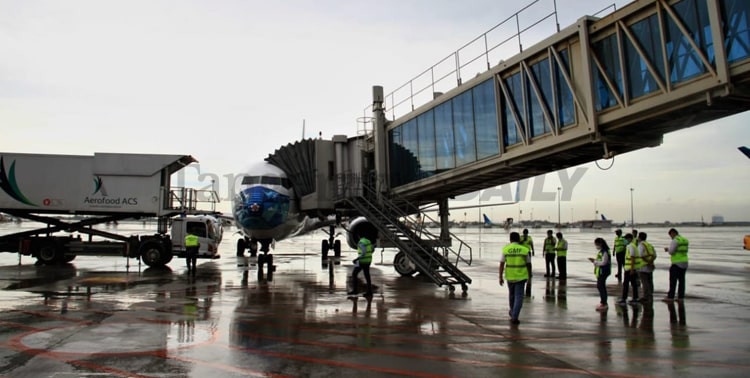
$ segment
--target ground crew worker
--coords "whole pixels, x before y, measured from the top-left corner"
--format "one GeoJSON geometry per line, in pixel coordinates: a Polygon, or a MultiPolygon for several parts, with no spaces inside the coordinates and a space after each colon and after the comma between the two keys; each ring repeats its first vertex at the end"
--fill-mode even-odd
{"type": "Polygon", "coordinates": [[[563,280],[567,280],[567,255],[568,245],[567,241],[563,238],[563,234],[560,232],[556,232],[557,239],[557,243],[554,249],[557,254],[557,265],[559,272],[558,279],[563,280]]]}
{"type": "Polygon", "coordinates": [[[644,232],[640,232],[638,235],[639,244],[638,249],[639,255],[642,260],[642,266],[638,273],[641,284],[643,288],[643,294],[641,298],[644,301],[650,303],[653,301],[653,279],[654,263],[656,256],[654,248],[650,243],[646,241],[648,235],[644,232]]]}
{"type": "Polygon", "coordinates": [[[543,254],[545,259],[546,269],[546,273],[543,277],[555,277],[556,272],[555,263],[555,246],[557,241],[553,235],[553,230],[547,230],[547,236],[544,241],[543,254]]]}
{"type": "Polygon", "coordinates": [[[608,308],[608,298],[606,284],[606,279],[611,273],[611,260],[609,248],[606,242],[601,238],[596,238],[594,242],[597,250],[597,254],[596,258],[588,258],[594,265],[594,273],[597,280],[597,286],[600,296],[600,303],[596,308],[597,311],[606,311],[608,308]]]}
{"type": "Polygon", "coordinates": [[[639,296],[638,295],[638,271],[642,265],[642,260],[638,254],[638,248],[637,239],[633,238],[632,234],[626,234],[625,238],[628,243],[625,259],[625,267],[621,300],[618,301],[618,305],[624,305],[627,303],[627,299],[630,287],[632,286],[633,292],[633,297],[629,304],[637,304],[639,296]]]}
{"type": "Polygon", "coordinates": [[[676,229],[672,228],[668,233],[672,240],[671,245],[664,250],[669,253],[671,257],[671,262],[669,278],[669,290],[665,301],[671,301],[675,300],[675,288],[679,282],[679,286],[676,299],[682,301],[685,297],[685,277],[688,266],[688,247],[689,243],[687,239],[680,235],[676,229]]]}
{"type": "Polygon", "coordinates": [[[367,289],[364,295],[369,297],[373,295],[370,272],[370,267],[372,259],[373,250],[374,250],[372,242],[367,237],[362,236],[358,243],[359,255],[354,261],[355,267],[352,274],[352,290],[347,294],[354,295],[358,294],[358,281],[357,277],[360,271],[363,271],[367,286],[367,289]]]}
{"type": "MultiPolygon", "coordinates": [[[[523,235],[521,235],[520,243],[529,249],[529,255],[532,256],[534,255],[534,251],[533,240],[529,233],[528,229],[523,229],[523,235]]],[[[525,286],[525,293],[526,297],[531,297],[531,277],[533,276],[532,271],[532,266],[531,259],[527,260],[528,279],[525,286]]]]}
{"type": "Polygon", "coordinates": [[[519,316],[523,303],[524,287],[529,277],[527,266],[530,257],[528,248],[520,243],[520,235],[516,232],[510,232],[510,243],[504,247],[501,256],[499,266],[499,284],[504,287],[504,280],[508,281],[510,311],[509,312],[511,323],[515,325],[520,324],[519,316]]]}
{"type": "Polygon", "coordinates": [[[622,269],[624,265],[625,259],[626,245],[627,245],[625,240],[622,236],[622,230],[618,228],[615,232],[616,235],[613,243],[614,249],[614,254],[616,259],[617,265],[617,273],[615,276],[618,280],[622,280],[622,269]]]}
{"type": "Polygon", "coordinates": [[[192,231],[188,231],[185,237],[186,261],[188,272],[195,274],[197,259],[200,244],[199,243],[199,238],[192,231]]]}

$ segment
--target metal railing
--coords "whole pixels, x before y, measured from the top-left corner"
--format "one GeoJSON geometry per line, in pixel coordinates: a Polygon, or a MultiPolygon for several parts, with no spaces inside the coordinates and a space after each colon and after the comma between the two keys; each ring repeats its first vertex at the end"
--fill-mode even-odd
{"type": "Polygon", "coordinates": [[[166,198],[165,209],[172,210],[178,210],[184,212],[198,212],[202,211],[211,212],[216,212],[216,204],[220,202],[218,195],[214,190],[186,188],[187,187],[171,187],[166,198]],[[209,209],[202,205],[208,205],[209,209]]]}

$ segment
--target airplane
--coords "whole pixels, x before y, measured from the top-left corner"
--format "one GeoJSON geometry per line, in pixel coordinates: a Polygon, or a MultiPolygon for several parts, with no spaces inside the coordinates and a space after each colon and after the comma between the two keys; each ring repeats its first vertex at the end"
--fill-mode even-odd
{"type": "Polygon", "coordinates": [[[507,230],[508,229],[510,228],[513,222],[513,218],[507,218],[505,222],[501,224],[496,223],[492,222],[490,218],[484,213],[483,214],[484,222],[483,227],[488,228],[499,226],[507,230]]]}
{"type": "MultiPolygon", "coordinates": [[[[326,258],[329,251],[333,250],[335,256],[339,258],[341,251],[341,241],[336,239],[341,233],[334,233],[335,226],[342,223],[341,215],[331,215],[324,217],[311,217],[300,211],[298,198],[286,173],[280,168],[268,162],[264,161],[249,167],[243,177],[233,201],[232,217],[242,236],[237,242],[237,256],[242,258],[248,249],[251,257],[257,256],[257,264],[261,267],[265,263],[272,272],[273,256],[269,253],[275,242],[301,235],[327,226],[329,238],[321,242],[322,258],[326,258]]],[[[377,240],[378,231],[365,217],[357,216],[347,220],[345,229],[347,245],[355,251],[361,236],[366,236],[372,240],[377,240]]],[[[515,201],[501,204],[485,204],[481,206],[494,206],[518,203],[515,201]]],[[[463,206],[452,209],[473,207],[463,206]]],[[[421,209],[427,212],[435,210],[421,209]]]]}

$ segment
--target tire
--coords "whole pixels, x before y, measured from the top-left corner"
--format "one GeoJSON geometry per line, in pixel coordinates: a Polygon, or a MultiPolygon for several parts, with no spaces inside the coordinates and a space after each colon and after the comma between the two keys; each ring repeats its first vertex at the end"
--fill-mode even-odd
{"type": "Polygon", "coordinates": [[[166,258],[163,245],[157,242],[148,242],[140,246],[139,250],[141,259],[145,264],[152,267],[159,266],[163,266],[166,258]]]}
{"type": "Polygon", "coordinates": [[[245,240],[241,238],[242,239],[238,239],[237,242],[236,256],[240,257],[244,256],[244,253],[247,246],[246,245],[245,240]]]}
{"type": "Polygon", "coordinates": [[[323,260],[327,259],[328,255],[328,250],[329,252],[330,246],[328,240],[324,240],[322,241],[321,250],[321,256],[323,260]]]}
{"type": "Polygon", "coordinates": [[[66,263],[72,262],[76,257],[76,255],[66,255],[63,257],[63,261],[66,263]]]}
{"type": "Polygon", "coordinates": [[[405,277],[412,276],[416,273],[416,269],[414,268],[404,252],[400,251],[394,257],[393,265],[397,273],[405,277]]]}
{"type": "Polygon", "coordinates": [[[341,255],[341,241],[339,240],[335,240],[333,248],[335,257],[340,257],[341,255]]]}
{"type": "Polygon", "coordinates": [[[58,252],[56,244],[53,242],[45,242],[41,247],[37,253],[37,259],[46,265],[55,265],[60,261],[58,252]]]}

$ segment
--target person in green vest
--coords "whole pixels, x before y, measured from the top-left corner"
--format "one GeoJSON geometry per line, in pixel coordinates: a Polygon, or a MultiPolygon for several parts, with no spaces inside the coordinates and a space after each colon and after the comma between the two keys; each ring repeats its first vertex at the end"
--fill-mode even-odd
{"type": "Polygon", "coordinates": [[[195,274],[196,268],[197,258],[199,250],[199,240],[198,236],[194,234],[192,230],[188,230],[184,242],[186,250],[186,261],[188,272],[195,274]]]}
{"type": "Polygon", "coordinates": [[[641,231],[638,235],[639,244],[638,247],[639,255],[642,260],[642,265],[638,273],[640,282],[643,289],[641,300],[650,304],[653,300],[653,279],[654,263],[656,256],[654,248],[650,243],[646,241],[647,237],[647,233],[641,231]]]}
{"type": "Polygon", "coordinates": [[[567,241],[563,238],[563,234],[560,232],[556,232],[557,239],[557,243],[554,249],[557,254],[557,265],[559,273],[558,279],[563,280],[567,280],[567,255],[568,245],[567,241]]]}
{"type": "Polygon", "coordinates": [[[358,294],[358,279],[357,277],[360,271],[362,271],[366,280],[367,288],[365,295],[369,297],[373,295],[370,272],[370,267],[374,248],[372,242],[368,237],[362,236],[358,243],[359,256],[354,260],[355,267],[352,274],[352,290],[347,294],[354,295],[358,294]]]}
{"type": "MultiPolygon", "coordinates": [[[[520,244],[524,245],[529,251],[530,256],[534,256],[534,249],[533,240],[529,233],[529,229],[524,229],[520,240],[520,244]]],[[[533,274],[532,273],[532,264],[530,258],[527,263],[527,269],[529,273],[529,276],[525,286],[525,293],[526,297],[531,297],[531,283],[533,274]]]]}
{"type": "Polygon", "coordinates": [[[675,300],[682,301],[685,297],[685,277],[688,266],[688,247],[689,243],[687,239],[679,234],[677,230],[673,228],[667,232],[672,239],[670,246],[663,249],[670,254],[671,264],[669,274],[669,290],[667,296],[663,301],[671,301],[675,300]],[[675,298],[675,290],[677,287],[677,298],[675,298]]]}
{"type": "Polygon", "coordinates": [[[544,241],[543,254],[545,259],[546,267],[546,273],[543,277],[555,277],[556,272],[555,263],[555,259],[556,255],[555,248],[557,241],[553,235],[553,230],[547,230],[547,236],[544,241]]]}
{"type": "Polygon", "coordinates": [[[615,232],[614,247],[614,254],[616,259],[617,265],[617,273],[615,276],[618,280],[622,280],[622,270],[625,262],[626,242],[622,234],[622,230],[618,228],[615,232]]]}
{"type": "Polygon", "coordinates": [[[513,325],[520,324],[519,316],[523,305],[524,289],[526,283],[529,278],[529,273],[526,265],[530,260],[529,249],[520,242],[520,235],[516,232],[510,232],[510,243],[504,247],[500,258],[499,267],[499,285],[502,287],[507,279],[509,292],[510,320],[513,325]]]}
{"type": "Polygon", "coordinates": [[[628,244],[625,259],[625,267],[622,291],[622,295],[617,304],[622,306],[626,305],[630,286],[633,290],[633,295],[630,304],[638,304],[639,297],[638,292],[639,282],[638,271],[642,266],[643,261],[638,254],[638,243],[632,234],[626,234],[625,238],[628,244]]]}
{"type": "Polygon", "coordinates": [[[594,273],[597,280],[597,286],[600,296],[600,303],[596,308],[597,311],[606,311],[608,308],[608,298],[606,284],[606,280],[611,273],[611,261],[609,248],[605,240],[601,238],[596,238],[594,242],[597,252],[596,258],[588,258],[594,264],[594,273]]]}

